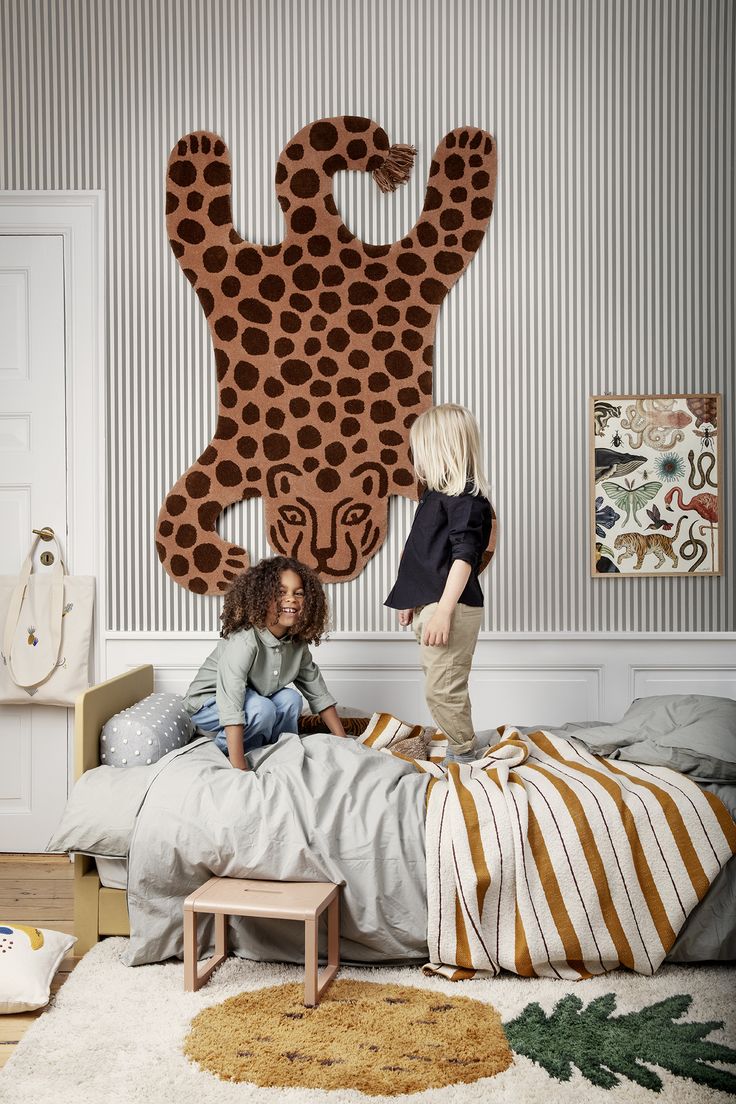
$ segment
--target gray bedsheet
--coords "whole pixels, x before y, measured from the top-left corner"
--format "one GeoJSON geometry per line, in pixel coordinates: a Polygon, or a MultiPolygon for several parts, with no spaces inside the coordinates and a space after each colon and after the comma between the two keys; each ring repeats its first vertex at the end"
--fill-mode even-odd
{"type": "MultiPolygon", "coordinates": [[[[717,876],[705,897],[693,911],[687,919],[666,959],[669,962],[736,961],[736,856],[733,856],[717,876]]],[[[702,789],[712,792],[722,801],[736,821],[736,785],[698,783],[702,789]]]]}
{"type": "MultiPolygon", "coordinates": [[[[324,880],[342,884],[341,953],[346,962],[426,959],[426,897],[424,809],[428,776],[417,773],[407,762],[321,733],[302,738],[286,733],[275,746],[251,754],[252,772],[235,771],[214,744],[200,739],[172,756],[147,789],[132,834],[128,866],[128,903],[132,935],[124,960],[130,966],[182,956],[182,908],[184,898],[213,875],[285,880],[324,880]]],[[[303,961],[303,926],[289,921],[232,919],[230,923],[230,949],[247,958],[303,961]]],[[[212,941],[212,922],[199,921],[202,950],[212,941]]]]}

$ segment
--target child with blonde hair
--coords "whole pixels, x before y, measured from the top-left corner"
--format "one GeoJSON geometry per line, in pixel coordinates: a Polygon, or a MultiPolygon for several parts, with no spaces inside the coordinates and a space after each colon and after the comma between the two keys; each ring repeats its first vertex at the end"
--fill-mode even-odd
{"type": "Polygon", "coordinates": [[[419,482],[425,485],[401,559],[397,580],[384,604],[399,611],[400,625],[412,625],[420,647],[427,703],[435,724],[449,739],[448,759],[472,762],[475,739],[468,688],[468,680],[483,613],[483,595],[477,578],[491,535],[494,515],[488,498],[489,488],[482,469],[479,427],[471,412],[455,403],[431,407],[411,424],[410,441],[414,466],[419,482]]]}

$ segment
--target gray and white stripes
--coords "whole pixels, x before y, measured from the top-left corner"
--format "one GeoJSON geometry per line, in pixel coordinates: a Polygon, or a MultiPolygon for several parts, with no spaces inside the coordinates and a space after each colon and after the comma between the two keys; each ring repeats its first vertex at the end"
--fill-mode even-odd
{"type": "MultiPolygon", "coordinates": [[[[393,141],[413,143],[420,149],[412,181],[392,197],[382,196],[365,176],[338,179],[335,196],[348,224],[369,241],[393,240],[413,223],[422,203],[430,154],[443,133],[462,122],[480,125],[497,135],[500,168],[496,207],[486,242],[441,311],[436,344],[435,400],[465,402],[481,420],[499,520],[499,551],[487,579],[486,629],[501,631],[710,631],[735,629],[733,515],[724,518],[725,577],[718,579],[588,579],[586,410],[590,393],[723,391],[725,504],[733,499],[734,351],[734,129],[736,10],[730,0],[209,0],[3,0],[0,11],[3,150],[0,187],[8,189],[106,189],[108,201],[108,629],[206,631],[216,628],[218,601],[191,595],[169,581],[154,555],[153,526],[162,495],[209,441],[215,418],[214,369],[205,320],[165,241],[162,176],[175,138],[193,128],[210,127],[226,137],[235,165],[235,220],[247,236],[266,242],[278,241],[282,225],[272,186],[275,161],[287,139],[308,120],[340,113],[368,114],[385,127],[393,141]]],[[[382,609],[411,519],[411,504],[393,500],[388,541],[357,581],[330,589],[336,628],[366,632],[394,628],[393,616],[382,609]]],[[[231,512],[224,532],[258,556],[267,553],[259,501],[231,512]]]]}

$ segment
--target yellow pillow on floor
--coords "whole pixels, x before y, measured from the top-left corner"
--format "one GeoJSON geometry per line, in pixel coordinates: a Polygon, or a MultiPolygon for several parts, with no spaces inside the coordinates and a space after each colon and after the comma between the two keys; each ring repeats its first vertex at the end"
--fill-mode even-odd
{"type": "Polygon", "coordinates": [[[33,1010],[46,1005],[49,999],[51,982],[62,960],[77,940],[72,936],[59,932],[16,923],[0,921],[0,1013],[15,1013],[33,1010]]]}

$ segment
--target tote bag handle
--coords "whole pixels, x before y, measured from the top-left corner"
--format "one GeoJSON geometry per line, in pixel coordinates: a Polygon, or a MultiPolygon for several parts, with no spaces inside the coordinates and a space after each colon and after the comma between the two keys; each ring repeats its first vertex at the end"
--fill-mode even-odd
{"type": "Polygon", "coordinates": [[[9,673],[16,685],[23,688],[36,685],[44,681],[55,667],[61,646],[64,568],[61,552],[56,536],[52,538],[56,546],[57,552],[56,563],[49,574],[52,580],[49,590],[50,607],[51,659],[48,669],[31,681],[23,682],[16,678],[12,664],[12,653],[13,643],[24,599],[33,569],[33,555],[40,539],[40,534],[32,544],[19,576],[17,584],[11,596],[4,632],[4,652],[9,673]]]}

